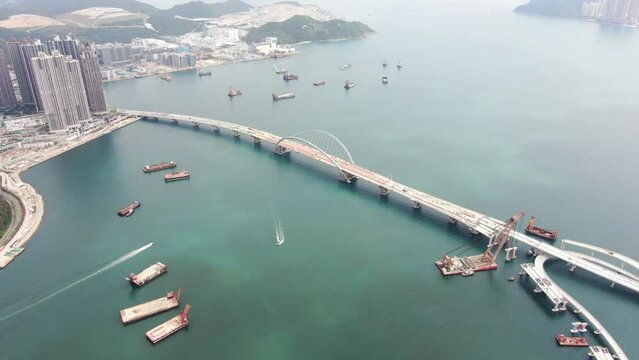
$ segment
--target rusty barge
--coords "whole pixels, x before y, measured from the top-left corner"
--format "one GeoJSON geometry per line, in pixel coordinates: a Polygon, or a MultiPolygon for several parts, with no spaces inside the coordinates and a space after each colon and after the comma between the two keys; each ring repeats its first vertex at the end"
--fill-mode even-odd
{"type": "Polygon", "coordinates": [[[163,274],[167,271],[167,266],[160,262],[156,262],[156,263],[147,268],[143,270],[138,274],[133,273],[129,274],[127,279],[134,285],[140,287],[159,276],[163,274]]]}
{"type": "Polygon", "coordinates": [[[174,168],[178,165],[173,161],[168,161],[170,162],[166,162],[155,164],[147,165],[143,168],[143,172],[146,173],[150,173],[154,172],[169,169],[174,168]]]}
{"type": "Polygon", "coordinates": [[[535,218],[536,217],[532,216],[525,230],[527,233],[553,241],[557,239],[559,235],[559,231],[546,229],[536,226],[535,225],[535,218]]]}
{"type": "Polygon", "coordinates": [[[183,171],[179,171],[173,172],[164,176],[165,183],[166,182],[170,182],[182,180],[190,179],[190,175],[189,171],[185,170],[181,170],[183,171]]]}
{"type": "Polygon", "coordinates": [[[155,344],[159,342],[187,326],[189,323],[188,318],[188,314],[191,308],[189,304],[187,304],[183,312],[165,322],[146,332],[146,336],[148,340],[155,344]]]}
{"type": "Polygon", "coordinates": [[[122,323],[126,325],[161,313],[179,307],[179,300],[181,293],[181,289],[177,289],[176,291],[170,291],[163,297],[146,302],[120,311],[120,316],[122,323]]]}

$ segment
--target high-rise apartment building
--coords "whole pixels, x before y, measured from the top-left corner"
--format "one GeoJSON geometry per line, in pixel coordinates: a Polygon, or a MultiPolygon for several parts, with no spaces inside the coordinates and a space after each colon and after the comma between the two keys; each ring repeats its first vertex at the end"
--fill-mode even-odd
{"type": "Polygon", "coordinates": [[[99,45],[97,48],[99,59],[102,64],[110,66],[114,66],[126,64],[132,62],[132,49],[130,44],[108,43],[107,44],[99,45]]]}
{"type": "Polygon", "coordinates": [[[63,40],[59,35],[54,35],[51,40],[46,41],[46,46],[49,54],[56,50],[61,54],[69,56],[76,60],[80,60],[81,53],[79,45],[77,40],[73,36],[67,35],[63,40]]]}
{"type": "Polygon", "coordinates": [[[21,96],[23,103],[35,104],[37,112],[42,110],[42,103],[37,89],[37,85],[34,78],[31,59],[38,56],[40,52],[47,53],[47,48],[38,40],[29,40],[21,42],[10,42],[7,44],[10,58],[17,78],[21,96]]]}
{"type": "Polygon", "coordinates": [[[42,51],[35,58],[31,59],[32,68],[39,95],[41,99],[44,112],[49,123],[50,131],[55,132],[62,132],[79,125],[81,121],[89,120],[91,116],[83,83],[83,79],[79,61],[63,55],[55,50],[51,56],[42,51]]]}
{"type": "Polygon", "coordinates": [[[80,57],[80,64],[84,82],[84,86],[87,97],[89,108],[92,113],[101,113],[107,111],[107,105],[102,81],[102,77],[98,61],[97,53],[93,44],[85,43],[82,49],[80,57]]]}
{"type": "Polygon", "coordinates": [[[13,106],[17,104],[16,94],[15,94],[7,63],[5,59],[4,54],[0,54],[0,107],[8,107],[13,106]]]}

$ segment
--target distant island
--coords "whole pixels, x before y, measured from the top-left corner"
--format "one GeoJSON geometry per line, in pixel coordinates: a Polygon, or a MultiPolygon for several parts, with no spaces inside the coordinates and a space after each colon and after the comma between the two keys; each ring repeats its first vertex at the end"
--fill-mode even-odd
{"type": "Polygon", "coordinates": [[[248,42],[258,42],[267,37],[274,37],[278,38],[279,42],[285,44],[292,44],[304,42],[348,39],[361,38],[373,32],[371,28],[361,22],[340,20],[318,21],[308,16],[298,15],[282,22],[270,22],[258,27],[250,29],[244,39],[248,42]]]}
{"type": "Polygon", "coordinates": [[[580,18],[585,20],[628,27],[639,27],[639,6],[636,0],[533,0],[529,0],[529,2],[516,8],[515,12],[565,17],[580,18]]]}

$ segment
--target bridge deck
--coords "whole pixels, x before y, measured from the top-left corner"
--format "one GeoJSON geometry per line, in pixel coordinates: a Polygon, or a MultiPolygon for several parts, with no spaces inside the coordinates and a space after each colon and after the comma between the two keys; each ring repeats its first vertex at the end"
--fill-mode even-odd
{"type": "MultiPolygon", "coordinates": [[[[329,155],[330,159],[322,152],[310,146],[286,139],[267,132],[236,124],[212,119],[186,115],[153,112],[121,110],[129,115],[150,118],[160,118],[209,125],[217,129],[225,129],[231,131],[235,134],[244,134],[259,140],[268,142],[274,145],[278,144],[294,152],[323,163],[335,167],[335,163],[344,171],[372,184],[376,185],[413,202],[429,208],[466,225],[470,229],[491,238],[504,225],[502,221],[449,202],[429,194],[407,186],[368,169],[340,158],[329,155]]],[[[639,292],[639,281],[620,274],[611,269],[596,264],[558,248],[552,245],[518,232],[513,232],[513,237],[518,240],[549,255],[560,259],[629,289],[639,292]]]]}
{"type": "Polygon", "coordinates": [[[554,304],[553,311],[564,311],[568,302],[563,293],[545,274],[540,274],[536,269],[534,263],[525,263],[521,265],[522,269],[526,272],[535,283],[540,291],[544,292],[550,301],[554,304]]]}

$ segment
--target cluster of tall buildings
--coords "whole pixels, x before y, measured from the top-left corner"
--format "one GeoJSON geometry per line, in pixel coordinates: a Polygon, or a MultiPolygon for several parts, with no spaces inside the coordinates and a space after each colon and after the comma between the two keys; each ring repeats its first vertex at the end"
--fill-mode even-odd
{"type": "MultiPolygon", "coordinates": [[[[79,44],[77,40],[69,36],[64,39],[56,36],[44,43],[36,39],[7,42],[8,56],[15,73],[22,102],[35,105],[36,111],[45,113],[51,132],[63,132],[71,128],[79,126],[81,122],[90,119],[92,113],[102,113],[108,111],[102,83],[98,57],[94,44],[89,43],[79,44]]],[[[17,103],[6,62],[0,58],[0,104],[17,103]]]]}
{"type": "Polygon", "coordinates": [[[98,45],[97,50],[100,63],[109,66],[114,66],[125,65],[131,63],[133,59],[133,53],[132,48],[130,44],[110,43],[105,43],[107,44],[98,45]]]}
{"type": "Polygon", "coordinates": [[[583,3],[582,8],[582,13],[584,17],[604,22],[612,23],[629,26],[639,26],[639,0],[588,0],[583,3]]]}
{"type": "Polygon", "coordinates": [[[164,53],[160,54],[160,60],[163,65],[169,66],[177,68],[195,67],[197,59],[195,55],[191,53],[183,53],[174,52],[170,53],[164,53]]]}

